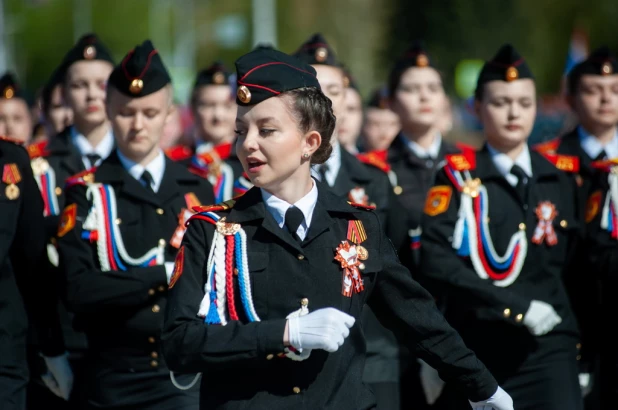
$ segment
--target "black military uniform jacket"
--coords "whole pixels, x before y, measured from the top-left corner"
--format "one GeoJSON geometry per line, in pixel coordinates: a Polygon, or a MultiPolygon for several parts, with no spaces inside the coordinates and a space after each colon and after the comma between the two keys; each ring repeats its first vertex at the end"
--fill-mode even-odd
{"type": "Polygon", "coordinates": [[[14,358],[13,346],[24,343],[29,318],[37,333],[43,354],[47,356],[57,356],[65,351],[56,307],[58,302],[57,286],[52,277],[46,274],[45,237],[44,232],[41,228],[43,221],[43,203],[31,170],[28,155],[24,148],[12,142],[0,139],[0,170],[2,178],[0,185],[0,218],[2,225],[0,232],[0,369],[14,358]],[[5,176],[5,167],[13,168],[19,180],[12,184],[5,176]]]}
{"type": "MultiPolygon", "coordinates": [[[[103,366],[113,369],[139,371],[155,371],[165,367],[161,362],[159,336],[162,325],[167,293],[167,279],[165,267],[161,265],[131,268],[126,271],[101,271],[96,242],[83,238],[83,223],[93,204],[86,196],[87,186],[75,185],[67,190],[67,205],[76,204],[77,208],[75,226],[58,240],[62,269],[66,276],[68,301],[76,314],[75,327],[87,334],[90,351],[103,366]]],[[[165,244],[165,261],[170,262],[174,260],[177,249],[170,245],[170,240],[179,225],[179,213],[187,207],[184,195],[192,192],[203,205],[211,202],[213,198],[211,185],[203,179],[190,173],[183,167],[166,158],[164,175],[158,193],[150,192],[126,171],[115,150],[94,172],[94,182],[109,185],[115,191],[117,206],[117,219],[112,222],[119,227],[126,249],[130,257],[137,258],[161,243],[165,244]]]]}
{"type": "Polygon", "coordinates": [[[444,379],[458,382],[472,400],[482,400],[492,395],[497,387],[495,380],[464,345],[436,308],[431,296],[411,278],[409,271],[400,264],[391,244],[384,234],[376,213],[350,206],[318,182],[318,198],[307,237],[300,245],[287,231],[280,228],[265,207],[259,189],[255,187],[239,198],[231,210],[218,213],[228,221],[240,224],[246,233],[248,262],[254,306],[262,321],[248,323],[244,316],[225,325],[207,325],[196,315],[203,297],[207,274],[205,270],[215,226],[199,219],[191,220],[183,241],[184,251],[183,272],[170,292],[163,337],[164,354],[171,370],[187,372],[203,372],[201,384],[201,409],[369,409],[375,404],[372,394],[362,383],[365,346],[363,330],[359,320],[363,307],[368,303],[387,327],[397,328],[421,356],[439,370],[444,379]],[[354,316],[357,320],[343,346],[335,354],[315,349],[307,360],[298,362],[276,356],[284,351],[283,336],[287,315],[299,308],[305,297],[310,311],[332,307],[354,316]],[[349,297],[342,295],[342,267],[334,258],[336,246],[347,239],[349,220],[361,220],[368,238],[362,244],[369,251],[363,272],[364,290],[349,297]]]}
{"type": "Polygon", "coordinates": [[[424,214],[422,228],[422,274],[433,292],[440,296],[446,294],[447,298],[445,317],[462,335],[467,344],[492,368],[486,356],[492,352],[499,355],[493,359],[505,361],[505,351],[511,359],[530,348],[533,337],[523,325],[523,319],[532,300],[539,300],[551,304],[563,321],[552,330],[552,334],[578,335],[578,329],[563,280],[564,271],[569,262],[570,252],[580,235],[580,225],[575,202],[575,185],[570,175],[560,170],[539,153],[530,152],[533,175],[528,182],[528,200],[524,201],[496,168],[486,147],[476,153],[476,167],[470,171],[472,178],[478,178],[487,189],[489,230],[497,255],[504,255],[511,238],[517,231],[525,228],[528,248],[521,272],[513,284],[505,287],[495,286],[490,279],[482,279],[474,269],[470,258],[458,256],[452,244],[461,201],[461,194],[448,177],[445,168],[436,176],[436,185],[451,189],[452,194],[446,208],[432,216],[424,214]],[[558,242],[550,246],[544,241],[538,245],[532,242],[532,236],[539,221],[535,212],[541,201],[551,201],[558,213],[552,223],[558,242]]]}

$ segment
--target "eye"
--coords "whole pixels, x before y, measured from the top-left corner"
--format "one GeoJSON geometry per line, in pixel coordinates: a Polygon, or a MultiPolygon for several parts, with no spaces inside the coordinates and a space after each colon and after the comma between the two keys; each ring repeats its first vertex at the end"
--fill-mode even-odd
{"type": "Polygon", "coordinates": [[[260,134],[263,136],[267,136],[271,135],[276,131],[273,129],[261,128],[260,130],[260,134]]]}

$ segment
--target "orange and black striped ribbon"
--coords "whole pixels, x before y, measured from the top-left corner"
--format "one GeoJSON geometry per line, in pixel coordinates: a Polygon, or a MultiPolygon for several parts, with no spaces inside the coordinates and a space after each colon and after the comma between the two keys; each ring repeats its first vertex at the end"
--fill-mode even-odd
{"type": "Polygon", "coordinates": [[[347,239],[356,244],[360,244],[367,239],[367,235],[362,221],[358,220],[350,220],[348,226],[347,239]]]}
{"type": "Polygon", "coordinates": [[[13,164],[5,164],[3,170],[2,181],[7,184],[16,184],[21,181],[21,175],[18,168],[16,164],[12,163],[13,164]]]}

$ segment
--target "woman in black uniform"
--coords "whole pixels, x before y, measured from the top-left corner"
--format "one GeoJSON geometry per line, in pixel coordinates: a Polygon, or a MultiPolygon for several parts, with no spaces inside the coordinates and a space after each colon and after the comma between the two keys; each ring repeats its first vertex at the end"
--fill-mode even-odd
{"type": "Polygon", "coordinates": [[[237,153],[254,187],[236,201],[195,209],[199,212],[190,220],[171,281],[163,335],[163,352],[172,371],[203,372],[201,383],[201,409],[374,409],[373,393],[362,384],[365,344],[362,327],[355,323],[366,303],[387,326],[397,330],[442,377],[458,385],[476,408],[513,409],[511,399],[438,312],[430,295],[412,279],[409,271],[400,264],[390,242],[385,236],[377,216],[369,208],[348,203],[311,178],[310,165],[324,162],[330,154],[330,139],[335,123],[330,101],[322,94],[314,68],[276,50],[255,50],[237,60],[237,153]]]}

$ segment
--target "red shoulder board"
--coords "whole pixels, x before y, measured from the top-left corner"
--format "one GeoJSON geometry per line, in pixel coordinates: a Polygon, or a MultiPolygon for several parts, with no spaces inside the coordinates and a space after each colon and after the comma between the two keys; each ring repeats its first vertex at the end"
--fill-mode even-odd
{"type": "Polygon", "coordinates": [[[84,185],[88,183],[92,183],[95,181],[94,174],[97,168],[95,167],[86,170],[81,172],[70,177],[65,180],[65,190],[75,185],[84,185]]]}
{"type": "Polygon", "coordinates": [[[349,204],[354,207],[357,208],[365,210],[375,210],[376,208],[376,206],[370,205],[365,205],[348,201],[348,205],[349,204]]]}
{"type": "Polygon", "coordinates": [[[460,151],[464,153],[470,151],[476,151],[476,149],[474,146],[459,142],[458,142],[456,143],[455,144],[456,148],[460,150],[460,151]]]}
{"type": "Polygon", "coordinates": [[[614,159],[603,160],[599,161],[595,161],[591,163],[591,167],[601,170],[605,172],[610,172],[612,168],[618,166],[618,158],[614,158],[614,159]]]}
{"type": "Polygon", "coordinates": [[[171,160],[176,161],[184,160],[190,158],[193,154],[192,148],[183,145],[179,145],[165,149],[165,153],[171,160]]]}
{"type": "Polygon", "coordinates": [[[575,156],[560,155],[548,153],[542,155],[549,161],[553,164],[559,169],[566,172],[579,172],[580,166],[579,158],[575,156]]]}
{"type": "Polygon", "coordinates": [[[41,157],[45,157],[49,155],[49,153],[46,149],[48,142],[49,141],[43,141],[38,143],[32,144],[27,146],[27,149],[30,159],[33,159],[41,157]]]}
{"type": "Polygon", "coordinates": [[[24,143],[25,142],[16,139],[0,135],[0,140],[9,142],[13,143],[17,145],[23,145],[24,143]]]}
{"type": "Polygon", "coordinates": [[[373,152],[363,153],[359,154],[356,156],[359,161],[365,164],[373,166],[381,170],[387,174],[391,168],[389,164],[382,158],[378,152],[372,151],[373,152]]]}
{"type": "Polygon", "coordinates": [[[232,143],[224,143],[226,144],[221,144],[215,147],[214,146],[214,150],[219,156],[222,160],[227,160],[231,155],[233,147],[232,143]]]}
{"type": "Polygon", "coordinates": [[[476,152],[473,150],[467,150],[459,154],[448,154],[445,158],[450,167],[457,171],[470,170],[475,169],[476,165],[476,152]]]}
{"type": "Polygon", "coordinates": [[[223,211],[227,210],[232,209],[235,204],[236,200],[229,200],[215,205],[197,206],[193,207],[192,210],[197,213],[206,212],[212,212],[223,211]]]}
{"type": "Polygon", "coordinates": [[[557,150],[561,143],[561,139],[559,138],[555,138],[555,139],[537,144],[535,144],[532,148],[533,150],[542,154],[555,154],[556,150],[557,150]]]}

